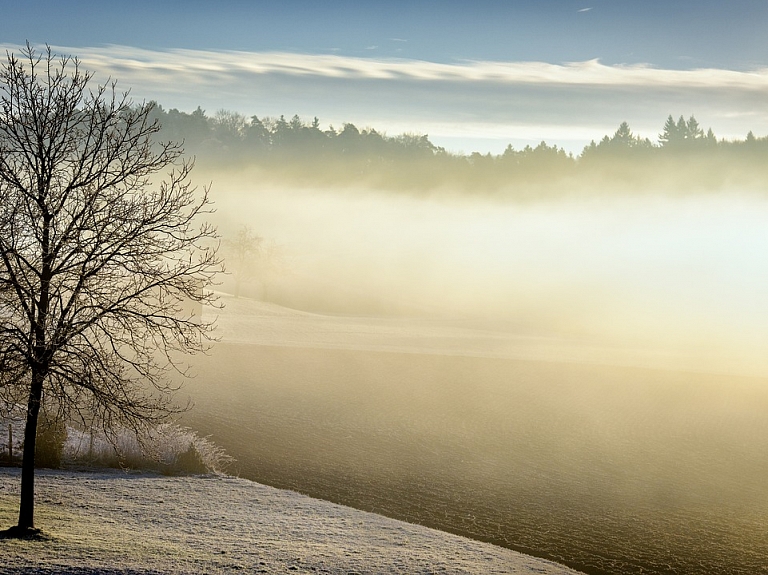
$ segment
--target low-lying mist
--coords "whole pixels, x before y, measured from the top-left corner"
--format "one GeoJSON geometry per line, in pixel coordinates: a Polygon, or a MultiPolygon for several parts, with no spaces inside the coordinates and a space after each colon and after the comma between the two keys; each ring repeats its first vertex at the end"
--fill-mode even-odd
{"type": "MultiPolygon", "coordinates": [[[[236,343],[220,342],[198,367],[198,375],[185,388],[197,403],[187,422],[236,457],[235,471],[243,477],[498,544],[562,562],[592,575],[627,574],[754,575],[768,562],[764,542],[768,531],[768,495],[764,487],[768,464],[768,387],[765,379],[550,361],[342,348],[236,343]]],[[[280,312],[267,306],[263,315],[251,314],[250,329],[280,338],[281,332],[311,330],[312,314],[280,312]],[[271,322],[273,310],[283,322],[271,322]]],[[[247,319],[252,302],[231,300],[231,312],[247,319]]],[[[342,322],[339,340],[350,334],[342,322]]]]}
{"type": "MultiPolygon", "coordinates": [[[[260,181],[259,171],[200,171],[195,177],[214,182],[215,220],[225,240],[244,225],[279,247],[279,263],[255,275],[248,294],[290,307],[324,313],[447,318],[492,322],[521,333],[565,337],[613,346],[627,346],[680,356],[683,369],[768,374],[768,362],[762,358],[768,341],[768,261],[760,247],[768,244],[768,197],[744,191],[690,193],[677,197],[652,190],[642,193],[613,193],[607,189],[524,203],[442,191],[420,197],[363,188],[282,188],[260,181]]],[[[231,291],[231,278],[224,278],[223,291],[231,291]]]]}
{"type": "Polygon", "coordinates": [[[455,189],[434,190],[430,195],[356,187],[280,187],[264,180],[260,171],[219,170],[195,174],[214,183],[215,214],[231,274],[223,279],[219,320],[221,339],[209,355],[195,359],[196,376],[185,389],[197,406],[184,420],[237,458],[237,471],[247,478],[492,542],[562,562],[588,573],[750,575],[765,565],[767,443],[768,377],[768,260],[761,249],[768,244],[768,196],[745,190],[671,193],[637,188],[562,190],[524,201],[455,189]],[[254,233],[262,237],[249,274],[239,273],[238,239],[254,242],[254,233]]]}

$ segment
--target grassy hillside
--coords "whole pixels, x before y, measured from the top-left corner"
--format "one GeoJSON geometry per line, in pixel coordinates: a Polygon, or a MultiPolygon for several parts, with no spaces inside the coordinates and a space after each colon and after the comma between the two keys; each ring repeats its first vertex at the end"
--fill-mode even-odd
{"type": "MultiPolygon", "coordinates": [[[[407,574],[445,573],[450,574],[523,574],[568,575],[572,572],[563,567],[467,539],[395,521],[236,478],[216,476],[172,478],[142,474],[41,471],[38,483],[38,523],[46,531],[43,541],[0,540],[0,574],[43,573],[76,575],[101,574],[153,574],[246,573],[407,574]]],[[[0,524],[11,524],[17,506],[19,470],[0,469],[0,524]]]]}

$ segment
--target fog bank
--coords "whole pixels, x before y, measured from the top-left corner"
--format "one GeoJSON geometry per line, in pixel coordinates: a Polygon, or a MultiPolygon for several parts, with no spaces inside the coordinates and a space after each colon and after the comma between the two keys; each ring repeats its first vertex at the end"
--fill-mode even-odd
{"type": "MultiPolygon", "coordinates": [[[[467,319],[503,322],[506,328],[529,334],[553,334],[643,347],[672,348],[707,359],[708,370],[768,373],[761,353],[768,341],[768,298],[763,297],[768,283],[768,259],[759,247],[768,245],[768,200],[761,195],[739,192],[672,197],[664,194],[583,196],[524,203],[506,202],[449,195],[417,197],[363,189],[284,189],[260,183],[257,171],[234,173],[197,173],[196,177],[214,181],[215,219],[225,240],[243,225],[280,247],[280,264],[255,276],[250,295],[298,309],[328,313],[467,319]]],[[[232,278],[225,278],[222,290],[227,291],[232,278]]]]}

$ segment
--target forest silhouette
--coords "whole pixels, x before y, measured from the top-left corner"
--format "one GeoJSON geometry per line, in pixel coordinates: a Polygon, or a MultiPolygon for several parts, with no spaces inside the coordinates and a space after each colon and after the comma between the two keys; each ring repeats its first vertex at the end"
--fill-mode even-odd
{"type": "Polygon", "coordinates": [[[448,188],[465,192],[517,197],[596,191],[596,184],[609,185],[609,189],[647,190],[649,186],[679,193],[694,190],[713,190],[740,185],[763,188],[768,164],[763,161],[768,150],[768,137],[755,137],[751,131],[743,140],[718,139],[710,128],[705,131],[694,116],[674,118],[670,114],[655,141],[635,135],[627,122],[622,122],[613,134],[591,142],[577,156],[542,140],[538,145],[516,149],[509,144],[502,154],[454,153],[434,144],[426,134],[405,133],[393,136],[369,127],[360,129],[352,123],[322,129],[318,117],[306,121],[295,114],[291,119],[251,116],[225,110],[209,115],[199,107],[190,113],[155,105],[154,114],[162,126],[161,138],[185,143],[186,150],[204,164],[259,167],[265,180],[295,184],[339,186],[363,184],[375,188],[416,192],[448,188]]]}

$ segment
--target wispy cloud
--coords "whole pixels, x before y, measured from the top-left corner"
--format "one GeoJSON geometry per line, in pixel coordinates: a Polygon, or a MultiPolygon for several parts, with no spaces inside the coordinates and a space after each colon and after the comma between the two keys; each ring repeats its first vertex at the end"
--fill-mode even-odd
{"type": "Polygon", "coordinates": [[[577,10],[577,12],[582,13],[587,12],[593,10],[593,7],[587,7],[577,10]]]}
{"type": "Polygon", "coordinates": [[[643,65],[628,65],[606,66],[595,60],[562,64],[552,64],[540,62],[505,62],[471,61],[448,64],[414,60],[357,58],[344,56],[269,52],[206,51],[184,50],[153,51],[121,46],[109,46],[102,48],[54,48],[57,52],[77,54],[85,63],[105,71],[115,66],[124,70],[133,69],[140,72],[159,71],[189,75],[202,74],[243,74],[254,75],[277,74],[313,76],[330,78],[395,80],[404,78],[429,81],[460,81],[514,84],[550,84],[608,86],[730,87],[768,89],[768,68],[745,72],[717,69],[673,70],[658,69],[643,65]]]}
{"type": "Polygon", "coordinates": [[[228,108],[259,115],[298,114],[337,124],[347,121],[393,131],[402,128],[450,138],[516,140],[534,140],[536,130],[550,142],[597,139],[626,119],[637,132],[655,138],[667,114],[695,114],[704,125],[711,126],[720,136],[741,135],[750,129],[758,133],[768,132],[768,69],[745,72],[718,69],[670,70],[639,66],[606,66],[597,60],[569,63],[464,61],[450,64],[400,59],[356,58],[332,55],[198,51],[190,50],[150,51],[121,46],[97,48],[54,48],[57,53],[78,55],[84,66],[102,78],[113,77],[140,99],[156,99],[165,106],[192,109],[199,105],[209,110],[228,108]]]}

